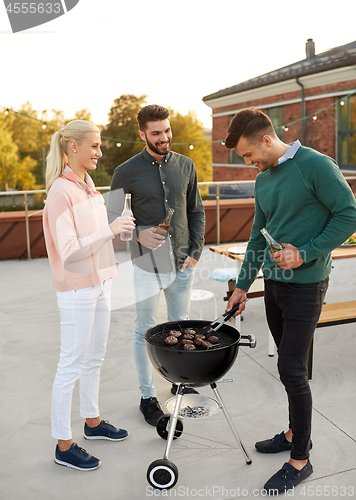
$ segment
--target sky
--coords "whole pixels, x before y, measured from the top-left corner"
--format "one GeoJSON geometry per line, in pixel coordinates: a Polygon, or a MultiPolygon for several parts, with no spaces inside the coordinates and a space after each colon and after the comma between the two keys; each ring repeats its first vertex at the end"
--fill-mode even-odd
{"type": "Polygon", "coordinates": [[[94,123],[105,125],[113,102],[123,94],[148,95],[147,102],[170,107],[183,114],[193,109],[206,127],[212,127],[211,109],[201,101],[204,96],[305,58],[305,44],[308,38],[314,38],[317,53],[356,40],[355,22],[356,0],[343,0],[330,4],[316,0],[300,0],[296,3],[277,0],[263,1],[220,0],[216,2],[201,0],[155,2],[147,0],[79,0],[78,5],[64,15],[50,22],[29,30],[13,34],[2,1],[0,5],[0,54],[1,58],[0,105],[18,110],[23,103],[30,101],[34,109],[41,111],[47,109],[63,110],[66,118],[72,118],[76,110],[89,108],[94,123]]]}

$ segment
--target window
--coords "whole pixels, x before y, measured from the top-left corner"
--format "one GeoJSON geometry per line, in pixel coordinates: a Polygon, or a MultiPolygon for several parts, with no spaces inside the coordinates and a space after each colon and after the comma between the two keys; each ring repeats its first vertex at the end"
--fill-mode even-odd
{"type": "Polygon", "coordinates": [[[340,168],[347,170],[354,170],[356,166],[356,95],[343,99],[344,104],[343,106],[339,105],[338,108],[338,161],[340,168]]]}
{"type": "MultiPolygon", "coordinates": [[[[275,129],[277,136],[284,142],[284,127],[283,129],[284,121],[284,109],[282,105],[277,107],[267,108],[263,110],[266,115],[270,118],[275,129]]],[[[245,164],[243,158],[238,155],[235,150],[230,150],[230,163],[235,164],[245,164]]],[[[231,121],[234,115],[230,115],[230,123],[231,121]]]]}
{"type": "MultiPolygon", "coordinates": [[[[230,164],[234,164],[243,165],[245,164],[244,159],[240,156],[238,155],[235,149],[231,150],[230,149],[229,155],[230,153],[230,164]]],[[[231,123],[232,120],[235,115],[230,115],[229,119],[229,123],[231,123]]]]}
{"type": "Polygon", "coordinates": [[[283,105],[278,107],[268,108],[264,109],[264,113],[269,116],[271,120],[274,127],[276,133],[280,140],[284,141],[284,109],[283,105]]]}

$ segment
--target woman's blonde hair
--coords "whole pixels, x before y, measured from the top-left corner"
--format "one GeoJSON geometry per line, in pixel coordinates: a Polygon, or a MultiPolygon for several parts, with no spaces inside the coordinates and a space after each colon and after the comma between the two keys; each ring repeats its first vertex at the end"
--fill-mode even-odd
{"type": "Polygon", "coordinates": [[[81,143],[86,133],[91,132],[100,132],[98,128],[93,123],[82,120],[73,120],[67,124],[64,128],[55,133],[52,138],[49,152],[47,156],[45,177],[46,185],[46,191],[48,192],[54,181],[61,176],[68,160],[68,149],[70,141],[74,141],[78,144],[81,143]]]}

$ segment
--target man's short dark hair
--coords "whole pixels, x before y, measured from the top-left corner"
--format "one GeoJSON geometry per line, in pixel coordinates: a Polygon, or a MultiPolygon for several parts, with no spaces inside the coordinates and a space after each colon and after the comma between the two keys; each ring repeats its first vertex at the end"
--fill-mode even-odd
{"type": "Polygon", "coordinates": [[[262,141],[263,135],[276,135],[270,118],[260,110],[256,110],[252,107],[239,111],[233,118],[228,129],[228,134],[225,140],[225,146],[229,149],[234,149],[237,145],[238,141],[242,137],[250,139],[253,141],[262,141]]]}
{"type": "Polygon", "coordinates": [[[141,109],[137,116],[140,131],[144,131],[147,127],[147,122],[162,121],[168,118],[170,114],[168,109],[158,105],[147,105],[141,109]]]}

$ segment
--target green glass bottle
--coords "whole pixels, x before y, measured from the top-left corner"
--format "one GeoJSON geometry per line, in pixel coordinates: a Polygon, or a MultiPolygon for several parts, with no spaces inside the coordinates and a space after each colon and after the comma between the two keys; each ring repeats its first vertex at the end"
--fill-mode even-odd
{"type": "Polygon", "coordinates": [[[261,231],[262,235],[264,236],[270,247],[272,253],[276,252],[283,249],[284,248],[282,244],[278,243],[268,232],[265,228],[262,228],[261,231]]]}

